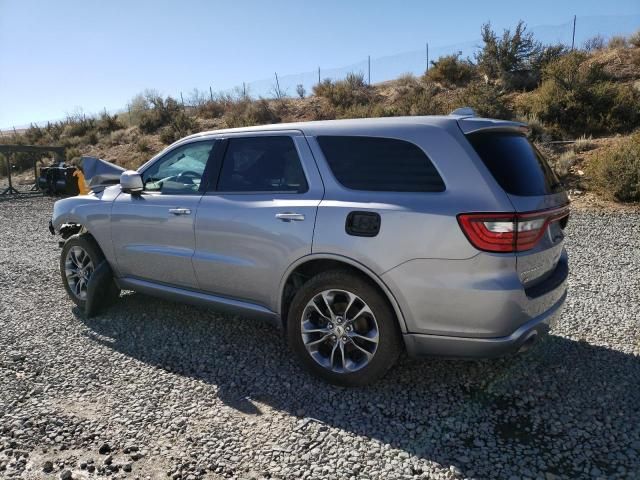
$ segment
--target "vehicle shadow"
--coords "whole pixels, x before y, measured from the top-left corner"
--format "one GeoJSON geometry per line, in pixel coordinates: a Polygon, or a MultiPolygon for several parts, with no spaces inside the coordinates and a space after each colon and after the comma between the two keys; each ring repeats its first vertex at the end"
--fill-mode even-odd
{"type": "Polygon", "coordinates": [[[98,317],[87,319],[76,312],[93,339],[121,353],[173,373],[194,378],[216,386],[218,396],[225,404],[249,415],[261,415],[261,404],[385,443],[418,458],[457,468],[466,476],[499,477],[512,466],[532,478],[547,473],[569,477],[627,475],[640,472],[640,357],[552,335],[524,355],[491,361],[469,361],[436,359],[414,360],[405,358],[381,381],[367,388],[349,389],[327,385],[300,370],[279,332],[267,325],[253,320],[219,315],[209,310],[172,303],[138,294],[124,294],[116,305],[98,317]]]}

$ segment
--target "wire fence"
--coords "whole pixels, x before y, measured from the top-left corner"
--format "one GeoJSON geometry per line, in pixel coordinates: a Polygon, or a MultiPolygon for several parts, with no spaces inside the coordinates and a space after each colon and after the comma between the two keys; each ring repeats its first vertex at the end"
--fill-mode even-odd
{"type": "MultiPolygon", "coordinates": [[[[259,80],[247,81],[230,88],[216,88],[215,78],[210,85],[201,85],[195,88],[185,86],[185,90],[164,93],[174,97],[187,106],[194,103],[195,97],[205,101],[220,94],[239,96],[243,95],[255,98],[296,97],[303,91],[307,95],[311,94],[315,85],[326,78],[334,81],[341,80],[351,73],[362,74],[365,80],[373,84],[389,81],[405,74],[422,75],[427,69],[431,61],[447,55],[460,53],[464,59],[468,57],[472,59],[483,43],[479,37],[474,40],[443,46],[431,45],[427,41],[417,49],[387,56],[369,56],[353,63],[339,67],[326,68],[322,65],[311,71],[289,74],[274,73],[259,80]]],[[[560,44],[579,47],[588,39],[600,34],[605,38],[618,34],[629,34],[637,30],[640,23],[640,14],[621,17],[574,17],[560,24],[530,28],[535,38],[545,44],[560,44]]],[[[14,134],[13,129],[0,129],[0,136],[14,134]]],[[[112,113],[127,113],[127,106],[108,112],[112,113]]],[[[29,127],[25,125],[13,128],[19,130],[29,127]]],[[[37,125],[43,126],[48,122],[38,122],[37,125]]]]}

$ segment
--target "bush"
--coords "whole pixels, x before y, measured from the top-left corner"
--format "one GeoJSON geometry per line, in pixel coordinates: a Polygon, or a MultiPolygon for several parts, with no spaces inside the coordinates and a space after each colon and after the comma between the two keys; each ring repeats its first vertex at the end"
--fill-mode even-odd
{"type": "Polygon", "coordinates": [[[228,110],[224,117],[227,124],[230,128],[274,123],[279,123],[281,119],[270,105],[267,100],[261,99],[256,101],[246,98],[241,98],[230,105],[228,110]]]}
{"type": "Polygon", "coordinates": [[[397,85],[390,99],[390,106],[388,110],[389,115],[430,115],[447,113],[445,107],[438,96],[442,89],[432,82],[421,82],[414,78],[412,79],[406,78],[397,85]]]}
{"type": "Polygon", "coordinates": [[[66,124],[64,128],[64,134],[69,137],[81,137],[85,135],[96,128],[96,122],[94,118],[88,117],[81,113],[75,113],[77,114],[67,115],[66,124]]]}
{"type": "Polygon", "coordinates": [[[583,49],[587,52],[592,52],[603,49],[605,45],[605,39],[599,34],[586,40],[583,45],[583,49]]]}
{"type": "Polygon", "coordinates": [[[591,150],[594,146],[592,136],[587,137],[586,135],[582,135],[581,137],[577,138],[573,144],[572,149],[574,153],[580,153],[591,150]]]}
{"type": "Polygon", "coordinates": [[[79,149],[75,147],[71,147],[73,148],[67,148],[65,151],[65,162],[69,164],[70,163],[77,162],[81,157],[81,153],[79,149]]]}
{"type": "Polygon", "coordinates": [[[167,126],[160,128],[160,139],[165,145],[169,145],[176,141],[178,139],[176,135],[176,133],[173,128],[167,126]]]}
{"type": "Polygon", "coordinates": [[[171,97],[164,98],[159,97],[150,97],[148,100],[152,107],[146,111],[142,112],[139,125],[141,132],[148,134],[154,133],[164,126],[170,126],[178,136],[183,136],[192,132],[196,126],[194,119],[186,114],[183,108],[176,100],[171,97]]]}
{"type": "Polygon", "coordinates": [[[514,30],[505,29],[500,38],[491,28],[490,23],[484,24],[481,30],[482,39],[484,43],[482,50],[475,56],[481,73],[487,76],[489,80],[501,82],[508,89],[534,88],[540,67],[539,62],[544,50],[541,43],[535,40],[532,32],[527,32],[525,22],[519,21],[514,30]]]}
{"type": "Polygon", "coordinates": [[[118,119],[118,114],[110,115],[105,111],[100,116],[96,123],[96,127],[99,133],[108,134],[114,131],[124,128],[124,126],[118,119]]]}
{"type": "Polygon", "coordinates": [[[624,202],[640,201],[640,131],[628,138],[623,139],[610,147],[601,149],[591,160],[587,166],[586,172],[590,181],[595,189],[608,196],[624,202]]]}
{"type": "Polygon", "coordinates": [[[450,110],[467,106],[472,108],[479,116],[492,118],[509,119],[513,117],[512,113],[505,100],[504,92],[494,85],[481,82],[475,82],[468,87],[459,91],[450,110]]]}
{"type": "Polygon", "coordinates": [[[573,150],[569,150],[562,153],[556,160],[552,160],[551,164],[554,170],[560,177],[564,177],[568,175],[571,168],[578,162],[578,158],[573,150]]]}
{"type": "Polygon", "coordinates": [[[607,47],[612,49],[617,48],[624,48],[628,47],[628,43],[627,39],[623,36],[612,36],[609,40],[607,44],[607,47]]]}
{"type": "Polygon", "coordinates": [[[640,119],[640,94],[627,85],[610,81],[601,64],[585,61],[589,58],[582,52],[572,52],[550,63],[543,71],[543,84],[520,104],[523,114],[534,114],[543,122],[567,136],[575,137],[587,133],[595,135],[629,131],[640,119]]]}
{"type": "Polygon", "coordinates": [[[138,152],[143,153],[147,153],[151,150],[151,146],[149,141],[146,137],[141,137],[138,141],[136,145],[136,148],[138,152]]]}
{"type": "Polygon", "coordinates": [[[442,84],[446,86],[462,86],[468,84],[476,75],[476,67],[470,60],[460,60],[461,52],[456,54],[448,55],[441,57],[437,60],[431,62],[432,66],[425,74],[425,79],[442,84]]]}
{"type": "Polygon", "coordinates": [[[364,81],[364,74],[349,73],[344,80],[333,82],[329,79],[327,79],[315,86],[313,90],[315,95],[326,98],[334,107],[344,109],[358,105],[364,105],[374,100],[375,96],[374,89],[364,81]]]}
{"type": "Polygon", "coordinates": [[[639,30],[634,33],[635,34],[630,35],[628,40],[630,45],[636,48],[640,48],[640,30],[639,30]]]}

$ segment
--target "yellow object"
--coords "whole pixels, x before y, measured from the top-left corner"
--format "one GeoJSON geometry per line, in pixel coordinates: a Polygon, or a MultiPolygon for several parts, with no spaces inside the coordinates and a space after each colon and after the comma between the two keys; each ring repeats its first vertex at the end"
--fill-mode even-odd
{"type": "Polygon", "coordinates": [[[90,189],[87,188],[85,179],[84,175],[82,171],[78,169],[76,169],[73,174],[73,176],[77,177],[78,188],[79,190],[79,195],[85,195],[89,193],[90,189]]]}

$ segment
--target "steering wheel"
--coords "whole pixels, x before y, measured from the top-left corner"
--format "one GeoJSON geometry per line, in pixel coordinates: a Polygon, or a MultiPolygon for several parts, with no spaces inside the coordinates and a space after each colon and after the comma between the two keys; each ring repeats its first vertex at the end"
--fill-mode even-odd
{"type": "Polygon", "coordinates": [[[201,179],[202,175],[197,172],[193,171],[184,171],[177,175],[176,180],[185,183],[184,181],[188,179],[192,184],[194,179],[201,179]]]}

